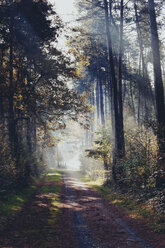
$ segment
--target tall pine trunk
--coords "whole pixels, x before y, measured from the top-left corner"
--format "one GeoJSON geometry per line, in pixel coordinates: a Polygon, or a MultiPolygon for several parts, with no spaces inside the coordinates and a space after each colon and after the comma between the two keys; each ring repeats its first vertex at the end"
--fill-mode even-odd
{"type": "Polygon", "coordinates": [[[120,9],[121,7],[120,14],[120,31],[119,48],[119,54],[118,77],[118,92],[119,110],[119,114],[120,134],[120,141],[122,145],[121,146],[121,156],[122,158],[125,154],[125,147],[124,130],[123,113],[123,107],[122,90],[122,65],[123,47],[123,15],[124,9],[123,0],[121,0],[121,4],[120,9]]]}
{"type": "MultiPolygon", "coordinates": [[[[135,14],[136,25],[138,40],[140,50],[140,54],[139,69],[139,74],[141,70],[141,61],[142,63],[142,75],[146,83],[146,84],[150,98],[152,101],[153,107],[155,104],[154,96],[151,84],[149,78],[148,74],[147,65],[145,62],[144,51],[144,46],[142,38],[142,34],[140,24],[138,13],[137,5],[135,2],[134,6],[135,14]]],[[[148,112],[146,108],[145,110],[146,118],[148,113],[148,112]]],[[[151,102],[148,103],[151,104],[151,102]]],[[[147,105],[147,102],[146,103],[147,105]]]]}
{"type": "Polygon", "coordinates": [[[115,160],[119,158],[122,158],[123,154],[123,148],[124,144],[122,143],[121,136],[121,125],[120,121],[121,121],[119,114],[119,100],[117,83],[115,70],[114,57],[112,46],[109,24],[108,7],[107,0],[104,0],[105,14],[105,21],[106,27],[107,41],[108,51],[109,63],[111,80],[113,96],[114,115],[115,127],[115,131],[114,129],[115,135],[115,155],[116,159],[115,160]]]}
{"type": "MultiPolygon", "coordinates": [[[[158,35],[156,17],[155,11],[154,0],[148,0],[149,14],[150,18],[151,38],[151,42],[153,58],[154,78],[155,89],[156,109],[157,129],[157,137],[159,149],[159,164],[164,173],[165,173],[165,115],[164,96],[164,92],[162,76],[160,60],[159,40],[158,35]]],[[[157,187],[161,187],[162,181],[162,175],[158,175],[157,180],[157,187]]],[[[165,187],[165,178],[163,182],[164,184],[165,187]]]]}
{"type": "Polygon", "coordinates": [[[9,26],[10,33],[10,37],[9,60],[9,112],[8,110],[9,118],[9,137],[11,148],[11,150],[13,157],[16,157],[17,153],[17,142],[16,125],[14,113],[14,94],[13,77],[13,24],[14,20],[13,16],[11,16],[10,21],[10,28],[9,26]]]}
{"type": "Polygon", "coordinates": [[[101,72],[99,72],[99,81],[100,95],[100,111],[101,119],[101,123],[103,126],[104,128],[105,126],[105,121],[104,106],[104,99],[103,92],[102,77],[101,72]]]}
{"type": "Polygon", "coordinates": [[[96,89],[96,102],[97,116],[97,123],[99,123],[100,111],[100,107],[98,106],[100,106],[99,91],[99,73],[98,72],[99,68],[97,68],[97,74],[96,89]]]}

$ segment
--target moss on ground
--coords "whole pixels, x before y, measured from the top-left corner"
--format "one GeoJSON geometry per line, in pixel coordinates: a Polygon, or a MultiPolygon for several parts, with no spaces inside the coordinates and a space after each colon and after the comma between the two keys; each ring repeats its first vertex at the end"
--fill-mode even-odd
{"type": "Polygon", "coordinates": [[[17,212],[21,210],[22,208],[34,194],[36,189],[36,186],[32,185],[33,186],[27,186],[29,187],[25,188],[19,192],[10,194],[11,195],[6,196],[6,199],[2,201],[0,201],[0,230],[4,228],[3,227],[6,223],[7,220],[9,216],[14,216],[17,212]]]}

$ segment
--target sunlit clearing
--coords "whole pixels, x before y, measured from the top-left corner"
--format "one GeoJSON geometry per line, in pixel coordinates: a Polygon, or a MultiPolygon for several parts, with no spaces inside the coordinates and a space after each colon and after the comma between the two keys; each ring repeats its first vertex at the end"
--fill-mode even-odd
{"type": "Polygon", "coordinates": [[[80,156],[82,152],[82,150],[84,150],[83,144],[85,135],[84,134],[85,130],[80,125],[72,121],[67,123],[67,126],[65,130],[60,133],[60,132],[57,134],[60,141],[57,146],[54,146],[46,149],[44,153],[45,160],[47,164],[49,169],[57,168],[61,169],[78,170],[80,169],[80,164],[81,166],[80,160],[80,156]]]}
{"type": "Polygon", "coordinates": [[[59,144],[58,147],[60,151],[63,151],[63,157],[62,155],[64,165],[65,165],[67,169],[70,169],[75,170],[79,169],[80,165],[79,156],[81,152],[80,149],[80,145],[78,141],[65,141],[65,140],[59,144]]]}

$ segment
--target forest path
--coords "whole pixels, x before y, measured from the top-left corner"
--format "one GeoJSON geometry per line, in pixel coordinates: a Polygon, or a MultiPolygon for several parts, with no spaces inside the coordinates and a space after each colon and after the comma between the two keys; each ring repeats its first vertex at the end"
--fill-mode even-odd
{"type": "Polygon", "coordinates": [[[159,235],[155,234],[144,225],[136,220],[132,220],[120,209],[107,201],[97,192],[88,187],[86,183],[82,182],[77,172],[69,171],[63,171],[63,181],[53,181],[47,182],[42,180],[36,194],[15,218],[10,220],[3,233],[0,234],[0,248],[130,248],[165,248],[165,240],[161,239],[159,235]],[[42,187],[46,187],[56,189],[56,186],[61,188],[61,193],[57,194],[42,192],[42,187]],[[53,200],[58,194],[60,202],[54,206],[54,210],[52,212],[53,200]]]}
{"type": "Polygon", "coordinates": [[[68,203],[72,209],[73,221],[73,225],[77,234],[78,240],[78,248],[98,247],[103,248],[124,248],[128,247],[137,248],[153,248],[154,246],[150,245],[148,241],[146,241],[135,232],[119,215],[114,207],[106,204],[102,197],[96,192],[90,189],[85,183],[80,180],[78,173],[69,171],[65,172],[63,176],[66,187],[66,197],[68,203]]]}

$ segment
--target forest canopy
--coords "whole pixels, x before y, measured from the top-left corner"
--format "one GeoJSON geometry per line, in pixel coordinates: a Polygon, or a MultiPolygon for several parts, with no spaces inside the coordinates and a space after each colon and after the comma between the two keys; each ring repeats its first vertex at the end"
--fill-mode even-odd
{"type": "Polygon", "coordinates": [[[76,74],[69,57],[56,48],[57,39],[63,28],[63,24],[53,7],[46,1],[21,0],[17,1],[8,0],[0,2],[0,98],[0,142],[1,146],[0,155],[0,184],[1,192],[17,187],[21,184],[25,184],[30,182],[32,176],[37,176],[42,169],[42,153],[39,155],[42,145],[42,140],[51,136],[50,132],[58,129],[65,128],[67,118],[79,121],[83,126],[87,125],[87,115],[89,108],[85,102],[85,98],[69,87],[68,83],[71,78],[75,78],[76,74]]]}

